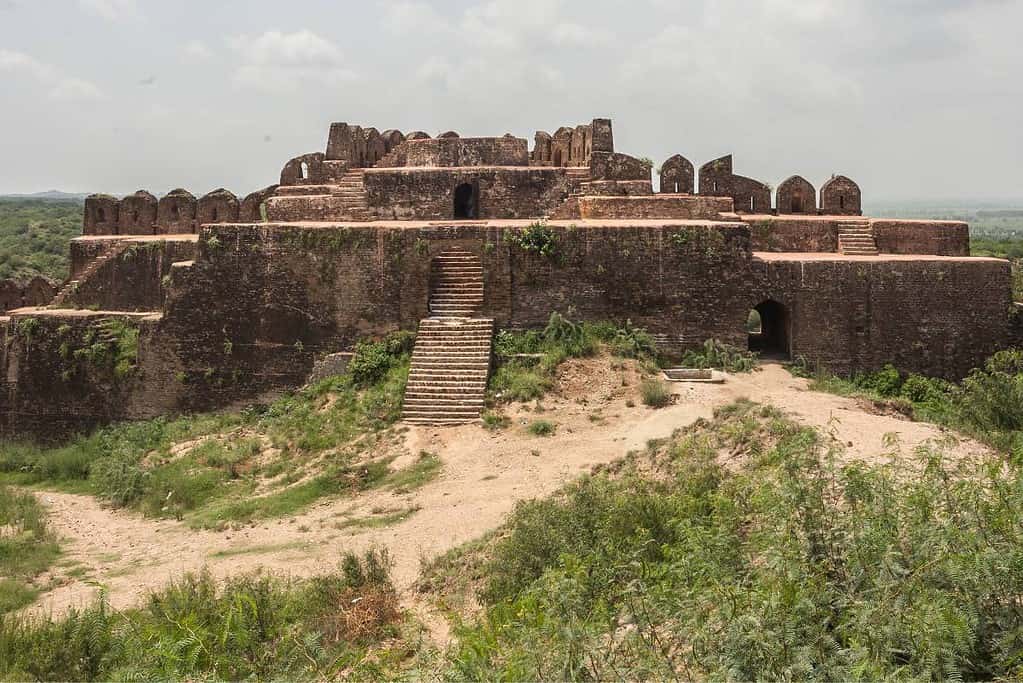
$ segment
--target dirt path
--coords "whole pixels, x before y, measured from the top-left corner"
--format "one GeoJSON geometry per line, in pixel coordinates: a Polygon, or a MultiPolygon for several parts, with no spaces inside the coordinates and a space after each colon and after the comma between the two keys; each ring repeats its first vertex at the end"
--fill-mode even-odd
{"type": "MultiPolygon", "coordinates": [[[[896,434],[904,452],[943,433],[934,426],[865,412],[852,400],[806,390],[806,383],[774,364],[748,375],[730,376],[724,384],[673,384],[678,402],[659,411],[640,406],[635,373],[611,369],[605,361],[573,361],[565,366],[559,387],[561,395],[544,399],[544,412],[514,410],[512,427],[492,433],[474,425],[455,428],[412,428],[405,434],[410,455],[425,450],[438,454],[445,465],[441,475],[418,490],[403,495],[388,491],[372,491],[355,498],[329,500],[292,518],[271,521],[233,531],[197,531],[173,521],[145,519],[133,513],[107,509],[92,497],[48,492],[38,494],[50,510],[52,524],[64,540],[65,557],[84,575],[66,582],[44,595],[37,608],[57,612],[92,599],[97,589],[89,580],[106,585],[113,606],[129,606],[184,572],[207,568],[218,578],[261,567],[298,575],[318,574],[335,564],[343,551],[386,546],[395,562],[394,579],[405,593],[417,577],[422,562],[498,526],[519,500],[547,495],[596,464],[609,462],[701,417],[710,417],[714,408],[744,397],[778,406],[803,423],[832,431],[841,442],[851,443],[848,455],[877,461],[886,451],[885,434],[896,434]],[[379,511],[418,509],[401,521],[382,528],[338,528],[343,520],[368,516],[379,511]],[[554,437],[531,436],[523,426],[541,417],[559,425],[554,437]]],[[[956,448],[964,454],[983,450],[977,443],[962,441],[956,448]]]]}

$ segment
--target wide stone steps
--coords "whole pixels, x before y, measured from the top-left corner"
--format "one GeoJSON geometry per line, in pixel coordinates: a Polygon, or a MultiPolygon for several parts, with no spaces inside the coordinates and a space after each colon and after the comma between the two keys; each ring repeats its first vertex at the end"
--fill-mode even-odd
{"type": "Polygon", "coordinates": [[[486,385],[489,374],[494,321],[490,319],[465,318],[429,318],[421,321],[412,355],[411,367],[404,395],[402,416],[406,422],[414,424],[447,425],[461,424],[478,420],[484,407],[486,385]]]}

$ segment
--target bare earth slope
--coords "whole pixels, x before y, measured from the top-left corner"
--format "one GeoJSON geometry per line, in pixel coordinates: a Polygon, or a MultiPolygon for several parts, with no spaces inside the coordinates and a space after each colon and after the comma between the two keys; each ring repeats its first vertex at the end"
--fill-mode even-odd
{"type": "MultiPolygon", "coordinates": [[[[542,415],[521,409],[512,410],[513,426],[491,433],[475,425],[451,428],[412,427],[405,433],[410,459],[422,449],[439,454],[445,468],[439,477],[409,494],[377,489],[353,498],[325,502],[292,518],[262,523],[234,531],[197,531],[175,521],[146,519],[134,513],[108,509],[92,497],[46,492],[38,494],[51,511],[53,526],[64,539],[65,557],[77,565],[79,578],[65,578],[63,584],[43,596],[37,608],[58,613],[94,597],[97,582],[106,586],[114,607],[129,606],[183,572],[206,568],[220,577],[261,567],[301,575],[320,573],[336,562],[342,552],[374,546],[386,547],[395,561],[394,578],[400,589],[407,592],[417,576],[422,560],[432,558],[499,525],[517,501],[549,494],[594,465],[614,460],[702,417],[710,417],[714,408],[742,397],[777,406],[802,422],[829,432],[848,447],[847,457],[877,460],[892,449],[884,443],[895,435],[904,453],[927,440],[945,436],[936,426],[866,412],[853,400],[806,390],[806,381],[794,378],[779,365],[766,365],[758,373],[730,376],[724,384],[673,384],[677,403],[656,411],[640,405],[634,371],[613,368],[606,359],[566,362],[560,371],[557,392],[544,399],[542,415]],[[390,511],[411,511],[387,527],[345,526],[344,521],[364,519],[390,511]],[[533,437],[522,425],[541,417],[559,425],[554,437],[533,437]]],[[[963,456],[984,450],[978,443],[963,440],[954,448],[963,456]]]]}

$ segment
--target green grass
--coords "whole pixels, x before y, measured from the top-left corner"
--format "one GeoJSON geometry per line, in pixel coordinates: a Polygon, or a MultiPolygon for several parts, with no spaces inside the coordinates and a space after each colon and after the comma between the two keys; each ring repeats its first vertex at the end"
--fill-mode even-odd
{"type": "Polygon", "coordinates": [[[399,415],[408,369],[407,334],[402,333],[378,342],[359,344],[362,374],[335,377],[281,399],[266,408],[127,423],[108,427],[57,448],[15,443],[0,443],[0,481],[65,489],[98,495],[116,506],[133,508],[149,516],[182,518],[194,526],[213,527],[293,514],[324,497],[342,495],[382,483],[388,476],[387,463],[370,454],[399,415]],[[187,451],[173,450],[177,445],[202,440],[187,451]]]}
{"type": "Polygon", "coordinates": [[[718,412],[713,421],[699,423],[608,471],[582,480],[553,497],[520,503],[509,521],[483,542],[441,558],[419,583],[444,605],[471,605],[463,591],[475,592],[485,612],[459,625],[443,677],[460,680],[741,679],[1011,679],[1023,675],[1023,608],[1017,598],[1023,586],[1023,548],[1018,538],[1023,509],[1023,476],[997,456],[977,463],[949,460],[938,446],[923,447],[899,465],[881,466],[845,460],[832,442],[780,415],[777,410],[742,401],[718,412]],[[478,579],[458,582],[445,577],[452,573],[478,579]]]}
{"type": "Polygon", "coordinates": [[[545,437],[554,435],[557,429],[557,425],[547,420],[536,420],[527,425],[527,431],[534,436],[538,436],[545,437]]]}
{"type": "Polygon", "coordinates": [[[350,529],[361,530],[382,528],[405,521],[422,508],[418,505],[388,510],[382,510],[369,516],[349,518],[338,523],[335,527],[341,530],[350,529]]]}
{"type": "Polygon", "coordinates": [[[435,454],[424,451],[421,451],[417,460],[410,466],[392,473],[382,480],[382,484],[398,493],[405,494],[417,489],[432,481],[441,473],[443,466],[441,459],[435,454]]]}
{"type": "Polygon", "coordinates": [[[208,574],[186,576],[149,597],[143,607],[123,611],[113,610],[102,601],[62,617],[0,618],[0,676],[5,680],[268,680],[318,680],[344,678],[376,678],[401,669],[409,648],[408,624],[389,579],[387,556],[372,552],[362,557],[346,555],[337,571],[311,579],[297,580],[262,574],[244,575],[219,584],[208,574]]]}
{"type": "Polygon", "coordinates": [[[556,368],[568,358],[590,357],[604,349],[619,357],[649,360],[656,356],[656,349],[652,339],[646,331],[633,325],[628,321],[620,325],[609,323],[573,322],[555,312],[551,314],[548,324],[543,330],[531,330],[523,332],[500,331],[495,340],[495,353],[501,361],[489,382],[490,402],[525,402],[541,398],[552,387],[556,368]]]}
{"type": "Polygon", "coordinates": [[[35,497],[30,493],[0,485],[0,616],[31,603],[39,592],[29,582],[49,567],[58,556],[60,551],[56,537],[48,527],[45,510],[35,497]]]}

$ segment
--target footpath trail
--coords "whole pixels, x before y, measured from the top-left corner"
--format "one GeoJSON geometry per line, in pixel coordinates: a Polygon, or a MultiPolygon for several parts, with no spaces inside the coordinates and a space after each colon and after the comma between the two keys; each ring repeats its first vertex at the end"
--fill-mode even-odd
{"type": "MultiPolygon", "coordinates": [[[[54,528],[63,538],[64,555],[57,587],[44,594],[34,609],[58,614],[92,599],[101,584],[114,608],[138,604],[149,593],[186,572],[206,568],[219,578],[260,568],[302,576],[321,573],[335,565],[343,552],[386,547],[394,561],[393,576],[407,603],[423,562],[497,527],[521,500],[546,496],[598,464],[612,461],[701,418],[710,418],[715,408],[743,397],[777,406],[797,420],[826,431],[847,446],[847,457],[877,461],[890,455],[893,436],[904,454],[925,441],[946,436],[935,426],[865,411],[858,401],[806,390],[806,380],[795,378],[779,365],[768,364],[753,374],[729,376],[724,384],[673,384],[677,403],[657,411],[642,406],[638,396],[638,377],[630,370],[613,369],[605,359],[566,362],[560,372],[557,392],[543,400],[543,414],[518,408],[509,412],[514,420],[509,428],[491,433],[474,424],[455,428],[412,427],[405,433],[409,458],[424,449],[440,456],[444,468],[438,477],[411,493],[377,490],[351,498],[326,500],[296,516],[229,531],[194,530],[177,521],[148,519],[129,511],[110,509],[93,497],[51,492],[37,493],[49,510],[54,528]],[[402,509],[410,512],[399,521],[385,527],[345,527],[343,521],[402,509]],[[533,437],[523,426],[538,417],[558,424],[552,437],[533,437]]],[[[964,456],[984,450],[978,443],[962,440],[952,449],[964,456]]]]}

